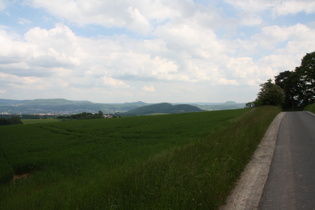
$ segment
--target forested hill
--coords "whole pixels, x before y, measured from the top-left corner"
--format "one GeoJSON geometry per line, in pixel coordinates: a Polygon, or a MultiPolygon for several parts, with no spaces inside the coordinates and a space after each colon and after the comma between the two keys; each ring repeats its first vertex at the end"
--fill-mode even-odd
{"type": "Polygon", "coordinates": [[[124,114],[125,115],[141,115],[160,114],[170,114],[181,113],[194,112],[198,112],[205,111],[195,106],[194,106],[186,104],[173,105],[168,103],[158,103],[160,104],[156,104],[140,107],[129,111],[124,114]]]}
{"type": "Polygon", "coordinates": [[[20,100],[0,99],[0,113],[4,113],[15,114],[19,113],[28,114],[49,113],[60,114],[73,114],[85,112],[90,112],[95,113],[101,111],[105,113],[124,112],[146,105],[147,104],[143,102],[123,103],[111,104],[95,103],[88,101],[75,101],[63,99],[46,99],[24,100],[20,100]]]}
{"type": "Polygon", "coordinates": [[[228,102],[222,103],[184,103],[177,105],[172,105],[169,103],[165,103],[153,104],[142,102],[143,101],[124,103],[95,103],[88,101],[77,101],[62,99],[45,99],[23,100],[0,99],[0,113],[15,114],[40,114],[50,113],[59,115],[68,114],[75,114],[84,112],[95,113],[101,111],[104,113],[124,113],[132,110],[140,113],[136,114],[165,113],[196,112],[203,110],[216,110],[239,109],[245,107],[245,103],[228,102]],[[133,110],[142,107],[144,109],[137,110],[133,110]]]}

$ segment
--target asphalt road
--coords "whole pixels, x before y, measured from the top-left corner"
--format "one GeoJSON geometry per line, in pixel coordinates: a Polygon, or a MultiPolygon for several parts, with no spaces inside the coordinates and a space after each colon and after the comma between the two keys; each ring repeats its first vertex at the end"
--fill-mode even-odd
{"type": "Polygon", "coordinates": [[[288,210],[292,209],[303,210],[315,210],[315,116],[307,112],[287,112],[280,125],[276,146],[269,174],[259,205],[259,209],[264,210],[288,210]]]}

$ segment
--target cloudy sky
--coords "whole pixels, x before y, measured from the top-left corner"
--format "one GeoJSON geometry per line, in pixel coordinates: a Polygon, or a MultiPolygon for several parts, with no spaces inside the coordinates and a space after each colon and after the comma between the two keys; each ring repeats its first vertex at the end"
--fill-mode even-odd
{"type": "Polygon", "coordinates": [[[247,102],[255,100],[260,84],[286,70],[291,70],[300,65],[301,58],[307,53],[315,51],[315,0],[114,0],[0,0],[0,98],[15,99],[62,98],[73,100],[86,100],[105,103],[143,101],[152,103],[163,102],[223,102],[231,100],[238,102],[247,102]]]}

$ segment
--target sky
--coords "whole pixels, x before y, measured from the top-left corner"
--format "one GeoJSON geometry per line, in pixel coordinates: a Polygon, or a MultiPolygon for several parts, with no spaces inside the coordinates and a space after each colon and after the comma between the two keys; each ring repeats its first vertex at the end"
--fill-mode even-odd
{"type": "Polygon", "coordinates": [[[172,103],[189,102],[223,102],[227,101],[248,102],[255,100],[261,84],[286,70],[294,70],[300,63],[305,54],[315,51],[315,0],[114,0],[0,0],[0,98],[11,99],[42,99],[63,98],[71,100],[86,100],[102,103],[116,103],[142,101],[150,103],[168,102],[172,103]]]}

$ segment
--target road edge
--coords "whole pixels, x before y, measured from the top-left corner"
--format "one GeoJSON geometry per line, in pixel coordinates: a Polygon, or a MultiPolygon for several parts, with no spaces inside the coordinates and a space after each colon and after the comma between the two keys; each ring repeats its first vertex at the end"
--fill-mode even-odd
{"type": "Polygon", "coordinates": [[[278,134],[279,127],[282,120],[286,113],[282,112],[277,115],[268,128],[262,140],[257,149],[254,153],[250,162],[246,166],[239,179],[236,186],[228,197],[225,205],[219,208],[221,210],[229,210],[233,209],[242,210],[247,210],[258,209],[263,190],[267,179],[274,152],[278,134]]]}
{"type": "Polygon", "coordinates": [[[315,118],[315,114],[309,111],[305,111],[311,115],[313,115],[315,118]]]}

